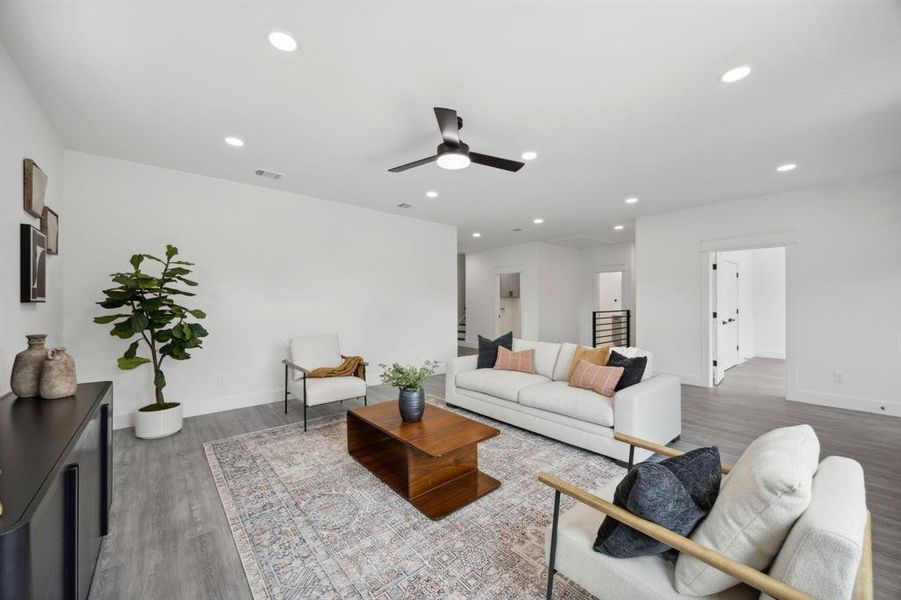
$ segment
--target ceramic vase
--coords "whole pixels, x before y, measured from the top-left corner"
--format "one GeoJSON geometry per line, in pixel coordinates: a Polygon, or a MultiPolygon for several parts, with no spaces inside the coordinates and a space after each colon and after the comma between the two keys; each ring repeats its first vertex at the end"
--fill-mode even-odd
{"type": "Polygon", "coordinates": [[[65,348],[56,348],[47,351],[47,356],[43,363],[40,379],[40,396],[45,399],[55,399],[73,396],[77,388],[77,382],[74,359],[67,353],[65,348]]]}
{"type": "Polygon", "coordinates": [[[404,422],[416,422],[421,420],[424,411],[425,403],[423,390],[411,390],[399,389],[399,411],[404,422]]]}
{"type": "Polygon", "coordinates": [[[16,355],[12,370],[10,388],[17,396],[24,398],[36,397],[39,395],[41,374],[43,364],[47,356],[47,350],[45,346],[46,334],[32,334],[26,336],[28,343],[28,348],[16,355]]]}
{"type": "Polygon", "coordinates": [[[183,409],[180,403],[174,403],[166,409],[149,411],[141,409],[134,413],[135,436],[142,439],[154,439],[168,436],[181,430],[183,421],[183,409]]]}

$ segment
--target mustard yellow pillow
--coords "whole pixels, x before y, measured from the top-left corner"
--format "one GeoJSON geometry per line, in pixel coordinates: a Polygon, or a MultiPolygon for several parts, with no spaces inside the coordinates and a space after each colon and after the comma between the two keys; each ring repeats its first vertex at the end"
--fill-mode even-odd
{"type": "Polygon", "coordinates": [[[581,360],[584,360],[592,364],[600,366],[605,366],[609,357],[610,349],[608,346],[604,346],[593,348],[582,346],[577,346],[574,352],[570,368],[567,377],[567,381],[571,380],[572,376],[581,360]]]}

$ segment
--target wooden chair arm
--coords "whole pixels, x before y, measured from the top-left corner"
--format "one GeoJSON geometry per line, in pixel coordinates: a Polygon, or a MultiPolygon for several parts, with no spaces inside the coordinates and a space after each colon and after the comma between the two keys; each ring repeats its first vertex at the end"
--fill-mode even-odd
{"type": "Polygon", "coordinates": [[[548,473],[541,472],[538,477],[539,481],[570,497],[679,551],[689,555],[743,582],[780,600],[814,600],[814,598],[779,580],[687,538],[664,527],[640,517],[601,498],[548,473]]]}
{"type": "Polygon", "coordinates": [[[291,362],[284,358],[281,362],[287,367],[298,370],[304,373],[305,374],[309,373],[309,370],[302,367],[291,362]]]}
{"type": "MultiPolygon", "coordinates": [[[[626,434],[618,432],[614,432],[614,439],[630,445],[636,447],[651,451],[665,457],[673,457],[683,455],[684,451],[675,449],[626,434]]],[[[732,466],[727,464],[722,464],[722,474],[728,474],[731,470],[732,466]]]]}

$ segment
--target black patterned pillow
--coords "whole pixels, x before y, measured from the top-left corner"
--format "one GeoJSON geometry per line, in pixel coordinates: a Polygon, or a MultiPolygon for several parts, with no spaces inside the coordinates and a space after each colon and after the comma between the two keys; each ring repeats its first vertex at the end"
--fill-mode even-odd
{"type": "Polygon", "coordinates": [[[629,387],[638,383],[642,380],[647,364],[647,357],[643,356],[640,357],[628,358],[612,350],[607,362],[607,366],[624,367],[624,372],[616,386],[616,391],[629,387]]]}
{"type": "MultiPolygon", "coordinates": [[[[645,462],[635,466],[617,486],[614,496],[614,504],[648,520],[687,537],[695,527],[710,511],[719,493],[722,474],[719,453],[716,447],[695,449],[682,455],[657,462],[645,462]]],[[[610,517],[606,517],[599,528],[593,550],[618,558],[623,558],[670,553],[666,558],[672,558],[675,553],[670,547],[610,517]]]]}
{"type": "Polygon", "coordinates": [[[477,369],[488,368],[493,368],[497,359],[498,347],[502,346],[508,350],[512,350],[513,331],[501,336],[494,340],[487,339],[478,334],[478,340],[479,350],[477,364],[477,369]]]}

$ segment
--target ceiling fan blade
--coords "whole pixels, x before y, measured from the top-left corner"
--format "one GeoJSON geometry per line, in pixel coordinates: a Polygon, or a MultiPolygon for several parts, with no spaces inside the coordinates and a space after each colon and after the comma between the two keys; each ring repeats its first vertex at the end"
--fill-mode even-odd
{"type": "Polygon", "coordinates": [[[518,172],[525,164],[522,162],[495,157],[474,152],[470,152],[469,156],[472,162],[478,164],[501,169],[513,172],[518,172]]]}
{"type": "Polygon", "coordinates": [[[434,111],[439,125],[440,132],[445,144],[456,146],[460,145],[459,129],[460,125],[460,121],[455,110],[438,107],[434,107],[434,111]]]}
{"type": "Polygon", "coordinates": [[[416,167],[427,164],[433,162],[437,159],[437,155],[425,158],[416,161],[392,168],[387,171],[391,172],[400,172],[416,167]]]}

